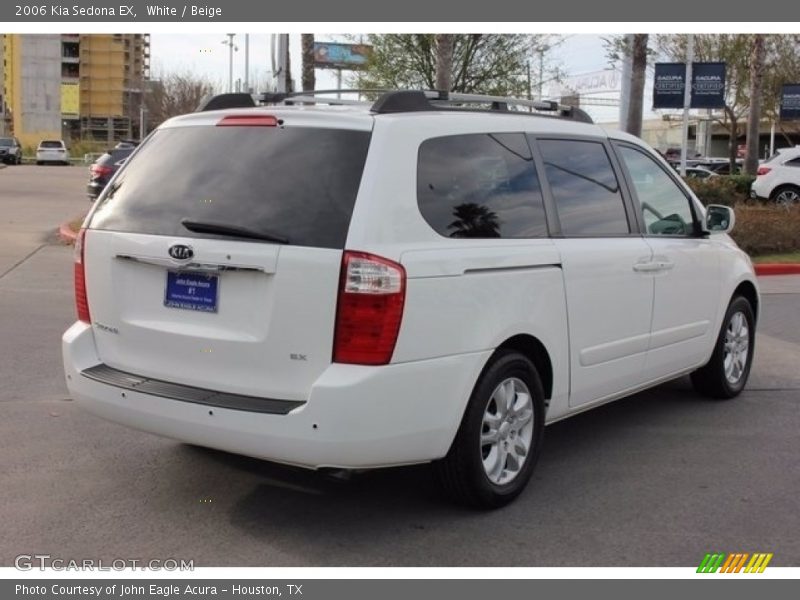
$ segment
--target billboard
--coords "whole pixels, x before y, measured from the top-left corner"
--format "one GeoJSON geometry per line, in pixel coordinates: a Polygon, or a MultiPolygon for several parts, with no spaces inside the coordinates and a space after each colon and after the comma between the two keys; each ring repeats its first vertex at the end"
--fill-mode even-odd
{"type": "Polygon", "coordinates": [[[61,82],[61,113],[62,117],[78,117],[80,110],[80,104],[79,83],[65,83],[61,82]]]}
{"type": "Polygon", "coordinates": [[[325,68],[355,70],[365,67],[369,57],[372,47],[366,44],[351,44],[320,42],[314,42],[314,63],[316,68],[325,68]]]}
{"type": "Polygon", "coordinates": [[[780,120],[795,120],[800,119],[800,84],[783,84],[782,89],[780,108],[780,120]]]}
{"type": "MultiPolygon", "coordinates": [[[[725,63],[716,62],[712,63],[692,63],[692,82],[690,108],[724,108],[724,102],[726,71],[725,63]]],[[[656,63],[655,68],[653,103],[653,109],[665,108],[676,109],[683,109],[685,81],[685,63],[656,63]]]]}

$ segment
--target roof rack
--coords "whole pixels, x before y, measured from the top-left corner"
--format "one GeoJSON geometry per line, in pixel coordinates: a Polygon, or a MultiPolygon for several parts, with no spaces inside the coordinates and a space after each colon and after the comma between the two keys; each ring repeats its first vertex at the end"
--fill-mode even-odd
{"type": "Polygon", "coordinates": [[[323,97],[332,94],[382,94],[371,106],[370,111],[376,114],[457,110],[524,114],[565,118],[588,123],[594,122],[584,110],[552,101],[540,101],[510,97],[475,94],[454,93],[445,91],[429,90],[340,89],[331,89],[284,93],[280,92],[269,92],[261,94],[231,93],[205,97],[196,111],[204,111],[231,108],[247,108],[259,105],[284,103],[288,105],[300,104],[356,105],[367,106],[369,102],[350,99],[323,97]]]}
{"type": "Polygon", "coordinates": [[[474,94],[466,94],[432,90],[430,91],[395,91],[384,93],[372,106],[372,112],[379,114],[424,111],[432,111],[446,109],[481,110],[492,112],[509,112],[538,115],[542,113],[556,113],[549,115],[593,124],[591,117],[583,110],[577,107],[560,104],[554,101],[539,101],[509,97],[474,94]],[[511,106],[528,108],[532,111],[511,110],[511,106]],[[488,108],[479,109],[475,106],[488,106],[488,108]]]}

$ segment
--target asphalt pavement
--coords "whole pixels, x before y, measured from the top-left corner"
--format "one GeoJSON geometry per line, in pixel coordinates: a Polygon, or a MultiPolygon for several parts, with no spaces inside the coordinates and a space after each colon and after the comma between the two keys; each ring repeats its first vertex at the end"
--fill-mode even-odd
{"type": "Polygon", "coordinates": [[[60,336],[74,319],[71,249],[56,242],[55,227],[89,208],[83,192],[85,168],[21,166],[0,170],[0,223],[3,227],[0,266],[0,565],[10,567],[18,554],[46,553],[67,559],[192,559],[200,566],[696,566],[706,552],[774,552],[773,566],[799,566],[800,434],[800,276],[762,278],[763,305],[753,372],[747,390],[737,399],[721,403],[697,397],[683,379],[547,427],[543,453],[531,485],[514,504],[497,512],[476,512],[449,505],[437,495],[426,466],[382,470],[344,480],[189,446],[112,424],[84,412],[69,399],[61,369],[60,336]]]}

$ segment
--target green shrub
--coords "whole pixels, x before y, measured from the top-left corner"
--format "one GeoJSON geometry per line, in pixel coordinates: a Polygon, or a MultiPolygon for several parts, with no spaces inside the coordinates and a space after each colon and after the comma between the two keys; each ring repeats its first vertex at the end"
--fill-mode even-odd
{"type": "Polygon", "coordinates": [[[731,235],[740,247],[750,255],[773,254],[800,251],[800,206],[795,206],[789,209],[770,204],[741,203],[735,206],[736,223],[731,235]]]}
{"type": "Polygon", "coordinates": [[[743,194],[737,190],[737,185],[733,177],[725,176],[718,176],[704,179],[692,178],[686,178],[685,180],[688,186],[692,189],[699,199],[704,205],[713,204],[719,204],[728,206],[732,206],[747,199],[750,190],[743,194]]]}
{"type": "Polygon", "coordinates": [[[755,181],[756,177],[752,175],[742,174],[728,175],[726,178],[733,182],[736,192],[748,197],[749,197],[751,185],[755,181]]]}

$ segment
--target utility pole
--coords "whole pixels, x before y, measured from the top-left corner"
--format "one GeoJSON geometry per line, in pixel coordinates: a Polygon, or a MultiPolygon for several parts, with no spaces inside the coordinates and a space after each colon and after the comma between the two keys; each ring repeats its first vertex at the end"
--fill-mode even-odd
{"type": "Polygon", "coordinates": [[[277,77],[277,92],[284,93],[288,91],[291,84],[289,80],[289,67],[288,63],[289,43],[289,34],[277,34],[277,46],[275,54],[277,58],[277,69],[275,69],[277,77]]]}
{"type": "Polygon", "coordinates": [[[249,34],[245,34],[245,67],[244,86],[244,90],[246,93],[250,93],[249,76],[249,34]]]}
{"type": "Polygon", "coordinates": [[[541,101],[543,96],[543,88],[544,66],[544,57],[545,53],[550,49],[550,46],[546,45],[540,47],[538,51],[539,55],[539,63],[538,86],[538,100],[541,101]]]}
{"type": "Polygon", "coordinates": [[[223,40],[222,44],[229,46],[229,62],[228,85],[228,92],[232,93],[234,89],[233,82],[233,55],[234,51],[238,51],[238,47],[234,43],[234,38],[236,34],[230,33],[225,35],[227,35],[229,39],[227,40],[223,40]]]}
{"type": "Polygon", "coordinates": [[[694,39],[693,34],[689,34],[687,41],[684,98],[682,141],[680,167],[680,173],[682,177],[686,176],[688,145],[689,113],[691,101],[692,77],[692,65],[694,57],[694,39]]]}
{"type": "Polygon", "coordinates": [[[623,55],[621,81],[621,95],[619,113],[619,129],[622,131],[628,131],[629,116],[630,96],[632,73],[632,62],[634,34],[625,34],[625,51],[623,55]]]}

